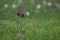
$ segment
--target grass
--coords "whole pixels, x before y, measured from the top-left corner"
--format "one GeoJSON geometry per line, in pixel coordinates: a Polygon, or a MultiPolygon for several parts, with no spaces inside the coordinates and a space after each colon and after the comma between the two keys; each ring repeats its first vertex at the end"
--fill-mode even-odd
{"type": "MultiPolygon", "coordinates": [[[[2,6],[2,7],[0,7],[0,40],[60,40],[60,9],[57,9],[55,10],[55,9],[47,9],[46,7],[44,7],[44,5],[42,5],[43,7],[39,10],[38,15],[36,16],[35,14],[37,13],[35,11],[36,11],[36,7],[35,6],[36,4],[33,6],[34,9],[31,9],[29,10],[31,14],[28,18],[26,15],[25,17],[21,18],[21,17],[16,16],[17,9],[13,9],[13,8],[11,8],[11,4],[12,4],[11,1],[9,3],[7,2],[10,5],[10,7],[6,9],[2,6]],[[22,34],[19,34],[20,36],[19,37],[16,37],[16,34],[20,29],[19,27],[21,27],[21,29],[23,31],[25,30],[25,33],[22,35],[22,34]],[[19,24],[22,24],[19,26],[19,24]],[[25,30],[26,29],[26,30],[25,30]]],[[[23,12],[26,12],[27,11],[26,8],[22,9],[23,12]]],[[[4,2],[0,4],[0,5],[3,5],[3,3],[5,3],[6,1],[3,1],[1,0],[1,2],[4,2]]]]}

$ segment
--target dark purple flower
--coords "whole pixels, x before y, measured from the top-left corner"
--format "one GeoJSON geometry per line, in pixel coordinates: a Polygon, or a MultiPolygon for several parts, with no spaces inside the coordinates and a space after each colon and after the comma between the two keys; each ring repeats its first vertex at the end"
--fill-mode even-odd
{"type": "Polygon", "coordinates": [[[17,16],[20,16],[22,14],[19,12],[18,11],[17,16]]]}
{"type": "Polygon", "coordinates": [[[24,13],[18,12],[17,15],[18,16],[24,17],[24,13]]]}
{"type": "Polygon", "coordinates": [[[24,13],[21,13],[21,17],[24,17],[24,13]]]}

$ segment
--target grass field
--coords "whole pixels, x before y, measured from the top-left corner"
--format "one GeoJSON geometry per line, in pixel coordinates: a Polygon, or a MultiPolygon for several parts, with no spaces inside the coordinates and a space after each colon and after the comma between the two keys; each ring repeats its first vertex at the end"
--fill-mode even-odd
{"type": "Polygon", "coordinates": [[[28,1],[22,0],[24,1],[20,4],[19,2],[18,4],[18,0],[0,0],[0,40],[60,40],[60,6],[59,4],[59,8],[47,8],[45,4],[43,4],[42,5],[42,0],[41,1],[37,0],[36,3],[32,4],[29,2],[32,0],[26,0],[28,1]],[[17,13],[17,8],[12,8],[12,4],[20,5],[24,5],[23,6],[20,10],[20,11],[24,12],[25,15],[28,10],[30,12],[30,16],[26,16],[26,15],[22,18],[23,17],[19,17],[15,14],[17,13]],[[37,4],[41,4],[42,6],[40,7],[42,8],[38,10],[36,7],[37,4]],[[18,33],[16,33],[20,30],[21,30],[25,33],[24,34],[18,33]],[[4,4],[8,4],[8,7],[6,8],[5,9],[4,4]],[[20,27],[22,28],[19,28],[20,27]]]}

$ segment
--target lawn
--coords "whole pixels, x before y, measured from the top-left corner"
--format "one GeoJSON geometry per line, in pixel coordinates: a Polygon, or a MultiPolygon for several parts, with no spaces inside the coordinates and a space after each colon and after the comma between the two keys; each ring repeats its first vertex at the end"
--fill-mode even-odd
{"type": "Polygon", "coordinates": [[[60,6],[59,4],[59,8],[47,8],[45,4],[44,6],[41,1],[42,1],[43,0],[39,1],[40,0],[37,0],[35,4],[31,4],[30,1],[30,0],[27,1],[23,0],[23,3],[21,4],[17,2],[19,1],[15,0],[0,0],[0,6],[1,4],[0,9],[0,40],[60,40],[60,6]],[[12,4],[20,5],[24,5],[23,6],[20,10],[20,11],[24,12],[25,15],[27,11],[31,12],[30,13],[30,15],[28,16],[24,15],[26,16],[22,17],[18,17],[16,14],[17,12],[17,8],[12,8],[12,4]],[[41,9],[38,10],[36,7],[36,6],[39,2],[42,6],[41,9]],[[6,8],[5,9],[4,4],[8,4],[8,8],[6,8]],[[19,32],[20,30],[24,33],[19,32]]]}

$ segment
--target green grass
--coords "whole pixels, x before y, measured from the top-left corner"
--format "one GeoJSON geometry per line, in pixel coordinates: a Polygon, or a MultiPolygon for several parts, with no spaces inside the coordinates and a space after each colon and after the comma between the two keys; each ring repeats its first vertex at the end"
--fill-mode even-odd
{"type": "MultiPolygon", "coordinates": [[[[37,11],[35,6],[37,5],[35,3],[34,6],[30,6],[27,4],[28,7],[31,8],[29,7],[34,8],[29,10],[31,14],[29,17],[26,16],[22,18],[17,16],[16,15],[17,9],[15,9],[11,8],[11,6],[13,2],[11,0],[10,2],[6,1],[2,0],[4,1],[1,0],[0,2],[0,6],[1,5],[5,5],[3,4],[7,2],[9,5],[10,6],[6,9],[5,10],[4,6],[1,6],[0,9],[0,40],[60,40],[60,8],[56,9],[51,8],[53,9],[48,9],[43,5],[41,6],[43,6],[39,11],[37,14],[39,15],[35,16],[36,12],[37,11]],[[18,34],[21,36],[17,37],[16,38],[16,34],[20,29],[19,27],[21,27],[22,32],[23,31],[26,29],[25,33],[22,35],[23,34],[18,34]],[[21,26],[18,25],[21,24],[21,26]],[[2,2],[2,3],[1,4],[1,2],[2,2]]],[[[28,8],[27,9],[25,4],[24,9],[23,9],[20,11],[26,12],[28,8]]],[[[18,4],[17,2],[16,4],[18,4]]],[[[15,4],[15,1],[14,2],[15,4]]]]}

